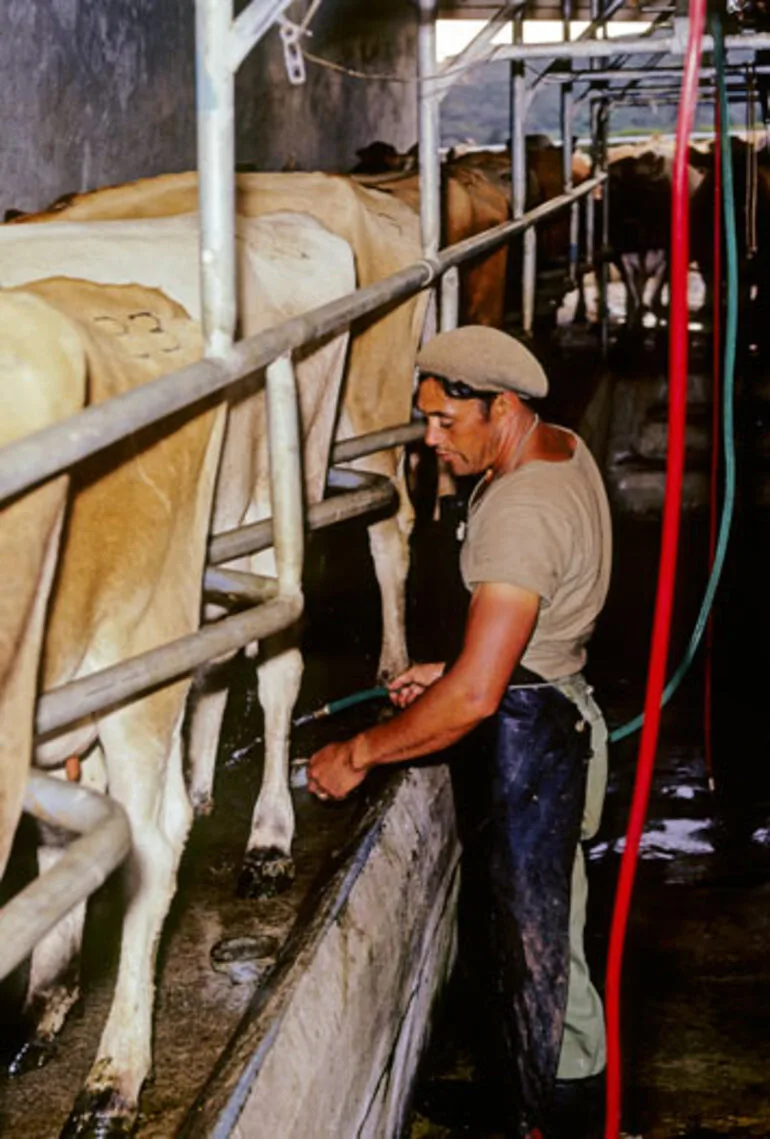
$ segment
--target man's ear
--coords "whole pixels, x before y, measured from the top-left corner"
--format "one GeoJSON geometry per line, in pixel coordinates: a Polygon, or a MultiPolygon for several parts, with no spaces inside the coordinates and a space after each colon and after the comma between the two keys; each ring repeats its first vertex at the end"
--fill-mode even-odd
{"type": "Polygon", "coordinates": [[[501,419],[517,412],[520,406],[520,402],[517,396],[512,392],[507,391],[499,393],[491,405],[490,409],[492,418],[498,421],[501,419]]]}

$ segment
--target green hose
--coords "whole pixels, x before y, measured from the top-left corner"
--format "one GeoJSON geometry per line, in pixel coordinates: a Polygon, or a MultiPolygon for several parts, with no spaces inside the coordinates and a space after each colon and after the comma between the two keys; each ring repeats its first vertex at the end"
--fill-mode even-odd
{"type": "MultiPolygon", "coordinates": [[[[721,148],[723,172],[723,200],[726,246],[727,281],[728,285],[724,361],[723,418],[723,439],[725,474],[724,497],[719,531],[713,564],[697,620],[683,659],[662,693],[662,706],[666,705],[678,688],[694,659],[708,621],[725,560],[734,509],[735,490],[734,383],[738,312],[738,265],[732,161],[729,126],[729,113],[724,75],[725,59],[721,23],[716,14],[712,19],[714,58],[723,127],[721,138],[721,148]]],[[[295,719],[295,726],[342,711],[350,707],[369,700],[388,696],[388,688],[380,686],[360,691],[328,703],[318,710],[295,719]]],[[[640,715],[609,733],[610,743],[621,740],[642,728],[644,717],[640,715]]]]}
{"type": "MultiPolygon", "coordinates": [[[[728,284],[724,363],[723,415],[723,442],[725,461],[725,489],[719,533],[711,572],[695,627],[681,663],[665,688],[662,699],[662,707],[666,704],[677,689],[693,661],[707,623],[724,564],[734,508],[735,490],[735,453],[733,403],[738,311],[738,264],[732,162],[730,143],[729,118],[724,71],[725,58],[720,18],[716,14],[712,19],[715,65],[722,123],[721,146],[723,173],[723,199],[726,245],[727,279],[728,284]]],[[[620,740],[640,729],[644,721],[643,714],[610,732],[611,743],[620,740]]]]}

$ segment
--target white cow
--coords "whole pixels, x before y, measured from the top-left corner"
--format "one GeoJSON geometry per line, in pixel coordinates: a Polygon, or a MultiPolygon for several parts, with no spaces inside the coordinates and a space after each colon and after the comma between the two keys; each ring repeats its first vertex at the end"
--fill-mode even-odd
{"type": "MultiPolygon", "coordinates": [[[[198,627],[201,579],[225,411],[216,417],[204,450],[173,442],[213,416],[198,416],[169,438],[145,446],[128,439],[105,474],[94,459],[79,472],[46,644],[45,680],[48,686],[61,684],[198,627]]],[[[37,762],[54,765],[99,743],[104,754],[107,786],[128,812],[132,830],[131,897],[125,921],[116,994],[95,1061],[73,1115],[74,1132],[130,1126],[136,1112],[139,1092],[150,1065],[154,962],[159,934],[173,892],[177,866],[191,820],[190,802],[182,780],[181,717],[189,682],[185,681],[91,720],[42,744],[37,762]]],[[[57,281],[27,285],[87,327],[91,355],[101,360],[102,397],[132,383],[132,360],[165,372],[181,366],[201,354],[197,324],[181,316],[168,298],[132,284],[130,312],[114,311],[108,301],[123,290],[103,286],[148,278],[197,312],[197,222],[193,216],[139,223],[112,223],[99,239],[99,225],[38,230],[42,239],[30,240],[31,231],[0,226],[0,282],[21,281],[30,274],[79,273],[101,282],[57,281]],[[180,351],[182,321],[190,333],[180,351]]],[[[242,302],[253,331],[350,292],[356,283],[351,249],[310,217],[285,214],[242,222],[239,231],[239,273],[242,302]]],[[[269,515],[262,384],[255,376],[230,403],[216,514],[230,525],[269,515]],[[252,465],[244,472],[232,458],[249,452],[252,465]]],[[[341,335],[302,357],[297,366],[302,417],[314,453],[308,467],[310,496],[320,497],[344,365],[347,337],[341,335]]],[[[82,914],[76,914],[40,945],[33,958],[29,1004],[39,1015],[35,1054],[51,1040],[76,996],[65,952],[77,949],[82,914]]],[[[268,721],[299,686],[301,658],[294,649],[270,662],[268,680],[260,679],[268,721]]],[[[99,763],[89,758],[83,769],[92,786],[100,783],[99,763]]],[[[94,370],[88,384],[94,397],[94,370]]]]}

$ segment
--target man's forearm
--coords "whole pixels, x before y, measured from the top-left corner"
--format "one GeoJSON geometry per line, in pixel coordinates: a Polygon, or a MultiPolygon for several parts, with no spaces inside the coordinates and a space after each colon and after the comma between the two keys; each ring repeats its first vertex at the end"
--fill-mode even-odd
{"type": "Polygon", "coordinates": [[[353,740],[353,765],[356,770],[366,770],[383,764],[399,762],[431,754],[450,746],[469,732],[493,711],[486,699],[462,678],[450,672],[436,682],[406,710],[388,723],[376,726],[362,733],[353,740]]]}

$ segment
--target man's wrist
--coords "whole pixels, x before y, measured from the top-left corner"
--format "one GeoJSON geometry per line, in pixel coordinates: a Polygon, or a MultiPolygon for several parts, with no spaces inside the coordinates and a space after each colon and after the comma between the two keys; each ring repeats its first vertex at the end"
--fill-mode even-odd
{"type": "Polygon", "coordinates": [[[351,766],[353,770],[359,773],[367,773],[375,764],[371,752],[370,744],[367,738],[367,733],[363,732],[355,736],[351,742],[351,766]]]}

